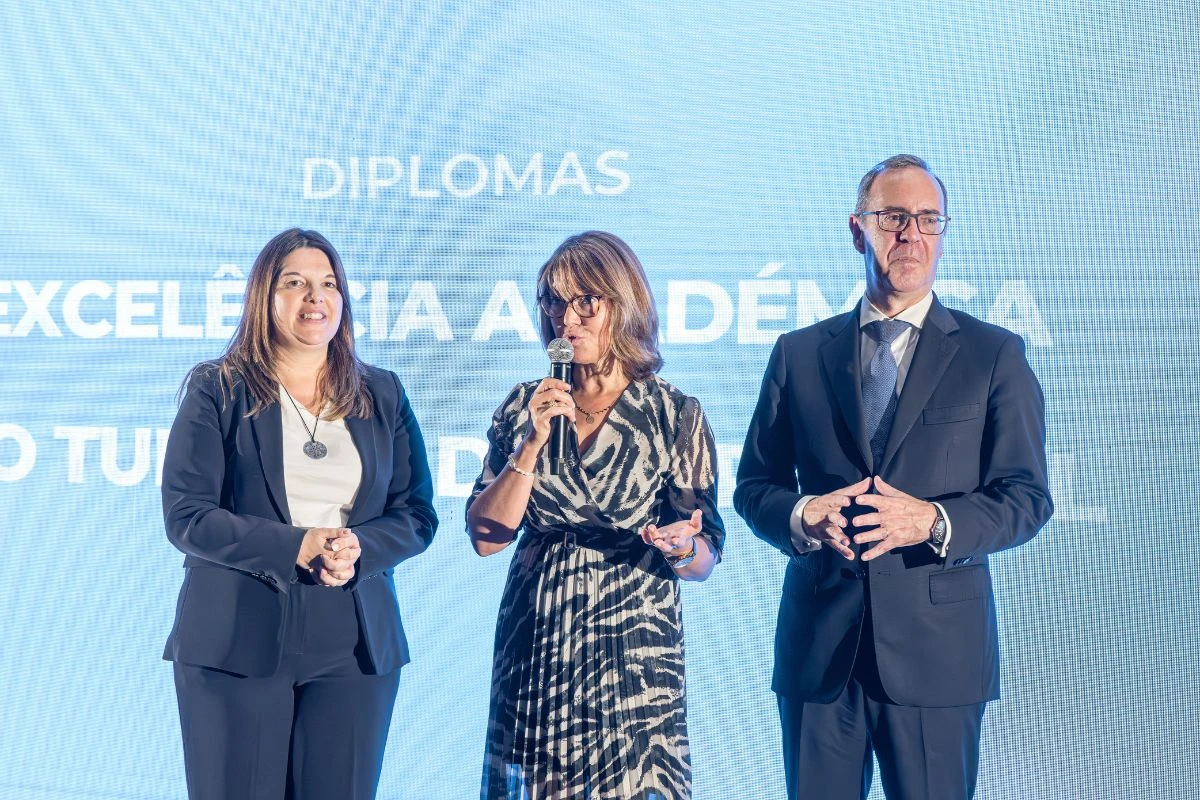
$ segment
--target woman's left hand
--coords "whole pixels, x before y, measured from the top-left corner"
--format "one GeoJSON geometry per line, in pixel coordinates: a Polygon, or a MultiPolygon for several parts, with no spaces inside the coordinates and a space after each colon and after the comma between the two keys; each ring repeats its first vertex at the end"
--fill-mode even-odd
{"type": "Polygon", "coordinates": [[[355,574],[355,565],[361,555],[361,547],[357,536],[349,529],[344,528],[339,536],[326,540],[325,550],[321,555],[322,566],[317,572],[317,579],[321,584],[331,587],[340,587],[352,580],[355,574]]]}
{"type": "Polygon", "coordinates": [[[640,536],[646,544],[657,548],[666,556],[676,558],[693,551],[695,546],[694,537],[701,531],[702,511],[696,508],[688,520],[681,520],[662,527],[651,524],[642,529],[640,536]]]}

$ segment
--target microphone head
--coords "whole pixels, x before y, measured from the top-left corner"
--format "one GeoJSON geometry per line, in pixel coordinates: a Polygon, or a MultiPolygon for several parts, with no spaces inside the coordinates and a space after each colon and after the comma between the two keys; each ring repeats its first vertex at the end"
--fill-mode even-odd
{"type": "Polygon", "coordinates": [[[552,363],[570,363],[573,359],[574,353],[573,346],[570,341],[564,338],[555,338],[547,345],[547,353],[552,363]]]}

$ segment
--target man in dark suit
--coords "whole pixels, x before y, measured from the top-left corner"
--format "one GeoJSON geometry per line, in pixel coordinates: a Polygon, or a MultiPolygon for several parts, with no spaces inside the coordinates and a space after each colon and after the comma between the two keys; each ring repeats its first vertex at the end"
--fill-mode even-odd
{"type": "Polygon", "coordinates": [[[1032,538],[1053,513],[1047,484],[1043,396],[1017,335],[941,305],[932,291],[947,220],[945,186],[920,158],[898,155],[873,167],[860,182],[856,208],[849,221],[854,247],[865,257],[866,293],[855,310],[780,337],[770,357],[740,463],[733,505],[754,532],[789,557],[778,620],[773,687],[779,702],[789,798],[866,798],[875,755],[890,799],[971,798],[976,782],[981,724],[986,702],[999,696],[998,636],[988,557],[1032,538]]]}

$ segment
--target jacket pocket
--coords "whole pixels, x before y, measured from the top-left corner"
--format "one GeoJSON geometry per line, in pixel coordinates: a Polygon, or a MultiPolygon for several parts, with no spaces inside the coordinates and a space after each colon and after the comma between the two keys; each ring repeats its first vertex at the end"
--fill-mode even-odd
{"type": "Polygon", "coordinates": [[[936,605],[960,602],[986,596],[991,589],[990,573],[984,564],[931,573],[929,577],[930,602],[936,605]]]}
{"type": "Polygon", "coordinates": [[[922,413],[923,424],[929,425],[942,424],[963,421],[976,418],[981,414],[981,405],[977,403],[964,405],[925,409],[922,413]]]}

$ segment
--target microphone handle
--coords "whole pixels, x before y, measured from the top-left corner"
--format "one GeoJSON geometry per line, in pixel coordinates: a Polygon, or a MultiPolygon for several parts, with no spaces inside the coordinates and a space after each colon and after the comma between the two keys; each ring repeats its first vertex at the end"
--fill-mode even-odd
{"type": "MultiPolygon", "coordinates": [[[[550,470],[552,474],[561,475],[566,473],[567,439],[567,428],[569,421],[565,416],[556,416],[552,418],[549,444],[550,450],[550,470]]],[[[551,362],[550,376],[570,384],[572,375],[572,362],[551,362]]]]}

